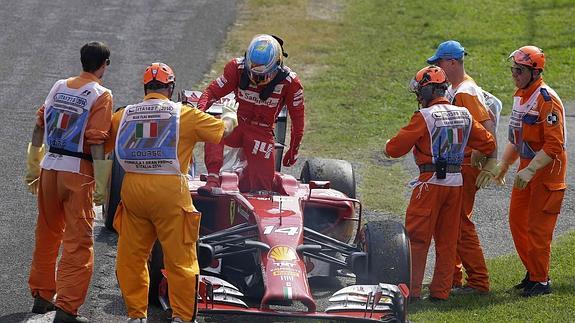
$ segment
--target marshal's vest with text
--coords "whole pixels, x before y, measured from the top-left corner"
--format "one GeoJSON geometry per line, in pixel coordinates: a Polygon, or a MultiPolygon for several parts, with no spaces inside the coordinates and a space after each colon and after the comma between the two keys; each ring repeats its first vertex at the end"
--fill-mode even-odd
{"type": "Polygon", "coordinates": [[[44,132],[45,143],[47,147],[47,152],[43,160],[41,165],[43,169],[64,171],[78,173],[80,169],[80,160],[83,159],[91,160],[90,151],[87,152],[83,151],[84,141],[84,135],[90,111],[95,101],[105,92],[110,91],[96,82],[90,82],[78,89],[72,89],[67,86],[67,79],[56,81],[44,103],[44,117],[45,123],[44,132]]]}
{"type": "MultiPolygon", "coordinates": [[[[555,91],[547,86],[543,85],[535,90],[531,96],[521,105],[521,96],[515,96],[514,99],[512,111],[510,118],[508,130],[508,139],[510,143],[514,144],[521,158],[527,159],[531,159],[536,156],[537,151],[532,148],[528,142],[523,140],[523,129],[524,123],[530,125],[534,125],[538,123],[540,112],[537,106],[537,99],[544,92],[547,96],[551,95],[558,99],[562,106],[563,105],[555,91]]],[[[564,126],[567,126],[564,119],[564,126]]],[[[564,133],[566,134],[566,129],[564,129],[564,133]]]]}
{"type": "Polygon", "coordinates": [[[150,99],[134,105],[130,105],[125,108],[119,127],[115,147],[116,158],[126,172],[149,174],[181,174],[177,151],[179,135],[181,104],[166,100],[156,99],[150,99]]]}
{"type": "MultiPolygon", "coordinates": [[[[440,161],[446,162],[447,166],[461,166],[464,158],[464,150],[466,146],[470,135],[472,123],[472,115],[464,108],[446,104],[437,104],[430,107],[421,109],[420,112],[424,118],[431,140],[430,146],[434,165],[440,161]]],[[[460,172],[448,173],[446,179],[437,179],[436,174],[426,183],[447,186],[461,186],[463,182],[462,176],[460,172]]]]}

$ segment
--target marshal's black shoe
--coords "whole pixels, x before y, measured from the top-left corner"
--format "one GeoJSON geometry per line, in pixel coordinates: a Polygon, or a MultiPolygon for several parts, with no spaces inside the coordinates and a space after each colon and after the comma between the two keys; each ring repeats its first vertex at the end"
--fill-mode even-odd
{"type": "Polygon", "coordinates": [[[526,286],[530,283],[529,276],[529,272],[526,272],[526,274],[522,281],[518,284],[513,286],[514,289],[518,290],[525,289],[526,286]]]}
{"type": "Polygon", "coordinates": [[[56,314],[54,318],[53,323],[89,323],[89,320],[83,316],[70,314],[59,308],[56,309],[56,314]]]}
{"type": "Polygon", "coordinates": [[[31,312],[37,314],[44,314],[48,312],[56,310],[55,309],[55,307],[53,303],[47,300],[46,300],[39,296],[35,296],[34,299],[34,303],[31,312]]]}
{"type": "Polygon", "coordinates": [[[543,284],[539,282],[533,282],[532,286],[527,286],[524,290],[522,294],[523,297],[529,297],[542,295],[549,294],[552,292],[550,283],[548,280],[547,284],[543,284]]]}

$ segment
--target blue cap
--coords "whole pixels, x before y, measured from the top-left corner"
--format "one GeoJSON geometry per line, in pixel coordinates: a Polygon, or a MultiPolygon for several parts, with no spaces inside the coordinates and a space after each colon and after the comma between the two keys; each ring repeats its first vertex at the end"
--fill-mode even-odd
{"type": "Polygon", "coordinates": [[[440,44],[437,49],[435,54],[431,57],[427,59],[427,63],[432,64],[436,62],[441,59],[461,59],[465,55],[467,55],[464,48],[458,41],[453,40],[449,40],[440,44]]]}

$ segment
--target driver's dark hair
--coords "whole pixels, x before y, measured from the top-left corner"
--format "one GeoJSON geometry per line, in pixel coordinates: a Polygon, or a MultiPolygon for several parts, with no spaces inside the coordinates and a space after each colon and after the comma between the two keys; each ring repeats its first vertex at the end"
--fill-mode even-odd
{"type": "Polygon", "coordinates": [[[81,56],[81,60],[83,71],[88,72],[93,72],[99,69],[106,61],[110,56],[110,50],[105,44],[101,42],[94,41],[84,44],[80,51],[81,56]]]}

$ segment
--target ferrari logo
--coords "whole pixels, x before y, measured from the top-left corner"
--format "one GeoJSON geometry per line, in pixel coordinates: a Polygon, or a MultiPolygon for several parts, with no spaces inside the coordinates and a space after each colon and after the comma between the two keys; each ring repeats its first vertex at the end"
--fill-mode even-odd
{"type": "Polygon", "coordinates": [[[269,253],[269,257],[270,257],[276,261],[289,261],[296,260],[297,256],[295,252],[292,248],[285,246],[276,246],[271,249],[269,253]]]}

